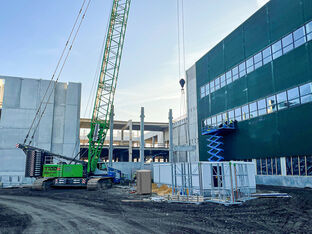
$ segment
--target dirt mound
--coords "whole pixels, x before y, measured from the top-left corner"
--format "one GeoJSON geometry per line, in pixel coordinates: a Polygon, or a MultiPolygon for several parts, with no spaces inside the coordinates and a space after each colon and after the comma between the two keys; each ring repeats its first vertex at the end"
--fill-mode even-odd
{"type": "Polygon", "coordinates": [[[0,233],[21,233],[27,226],[31,224],[31,216],[26,214],[20,214],[17,212],[6,206],[0,205],[0,233]]]}

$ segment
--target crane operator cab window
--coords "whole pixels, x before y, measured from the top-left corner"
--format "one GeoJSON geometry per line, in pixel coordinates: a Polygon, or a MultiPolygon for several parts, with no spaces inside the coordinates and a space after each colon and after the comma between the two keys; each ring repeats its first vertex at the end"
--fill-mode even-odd
{"type": "Polygon", "coordinates": [[[4,79],[0,79],[0,120],[1,118],[2,110],[3,102],[4,92],[4,88],[5,80],[4,79]]]}

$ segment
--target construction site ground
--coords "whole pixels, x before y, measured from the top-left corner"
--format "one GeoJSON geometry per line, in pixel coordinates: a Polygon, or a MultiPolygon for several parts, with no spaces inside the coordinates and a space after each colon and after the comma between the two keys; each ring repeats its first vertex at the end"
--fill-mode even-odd
{"type": "Polygon", "coordinates": [[[262,186],[257,188],[261,192],[270,191],[288,193],[292,198],[266,198],[250,200],[239,206],[226,206],[218,204],[206,203],[198,205],[194,204],[184,204],[159,202],[137,201],[148,197],[130,193],[130,189],[126,187],[115,186],[114,188],[99,192],[80,189],[57,189],[46,192],[40,191],[33,191],[28,188],[6,189],[0,189],[0,233],[121,233],[269,233],[311,233],[312,207],[312,189],[304,189],[286,188],[262,186]]]}

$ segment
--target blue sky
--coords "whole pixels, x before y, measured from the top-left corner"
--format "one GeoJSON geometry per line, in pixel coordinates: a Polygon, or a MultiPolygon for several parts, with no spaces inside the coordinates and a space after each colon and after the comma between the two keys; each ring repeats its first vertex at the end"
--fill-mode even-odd
{"type": "MultiPolygon", "coordinates": [[[[130,119],[138,120],[141,105],[145,107],[147,121],[167,121],[168,110],[172,107],[175,119],[180,115],[180,94],[178,68],[177,15],[176,0],[132,0],[125,44],[116,94],[115,105],[116,119],[126,120],[130,119]]],[[[0,75],[16,76],[33,78],[50,79],[78,11],[83,0],[0,0],[0,75]]],[[[186,65],[187,69],[197,60],[262,6],[268,0],[184,0],[186,65]]],[[[93,0],[69,59],[60,80],[64,82],[70,81],[82,83],[82,103],[81,116],[90,116],[90,110],[85,111],[91,88],[94,80],[100,54],[100,50],[104,37],[111,5],[111,0],[93,0]]],[[[89,105],[93,106],[93,97],[89,105]]]]}

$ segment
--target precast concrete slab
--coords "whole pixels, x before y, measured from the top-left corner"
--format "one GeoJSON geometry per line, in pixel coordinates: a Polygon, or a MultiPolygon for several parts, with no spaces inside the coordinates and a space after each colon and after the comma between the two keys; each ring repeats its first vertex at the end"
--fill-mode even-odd
{"type": "Polygon", "coordinates": [[[79,150],[80,101],[81,93],[81,84],[75,83],[58,83],[52,82],[51,85],[49,80],[31,79],[16,77],[0,76],[0,79],[5,79],[3,101],[0,120],[0,181],[5,186],[15,185],[17,182],[22,183],[31,181],[24,178],[25,162],[25,155],[21,150],[16,148],[16,143],[22,143],[35,116],[38,107],[44,96],[43,107],[47,106],[34,137],[33,146],[40,148],[70,157],[77,154],[79,150]],[[46,90],[50,85],[50,88],[46,95],[46,90]]]}

